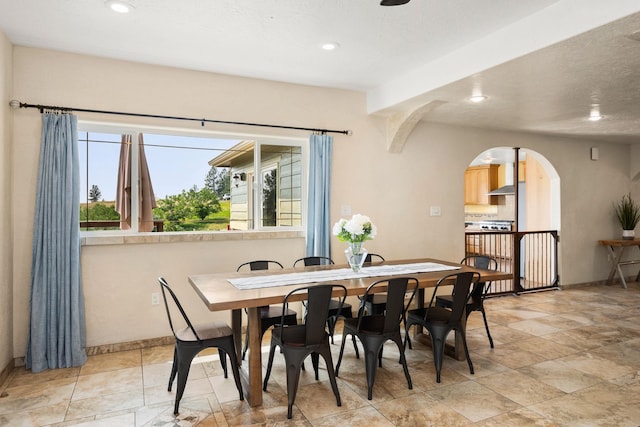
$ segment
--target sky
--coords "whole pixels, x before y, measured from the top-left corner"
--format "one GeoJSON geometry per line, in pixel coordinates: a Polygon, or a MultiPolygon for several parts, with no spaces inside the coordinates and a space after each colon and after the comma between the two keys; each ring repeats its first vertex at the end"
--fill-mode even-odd
{"type": "MultiPolygon", "coordinates": [[[[205,177],[210,169],[208,161],[239,142],[239,140],[231,140],[150,134],[144,134],[145,150],[153,187],[157,199],[161,199],[168,195],[178,194],[183,190],[187,190],[195,185],[203,189],[205,177]],[[184,149],[189,146],[194,149],[184,149]]],[[[121,136],[117,134],[89,133],[89,143],[86,142],[87,132],[79,132],[80,173],[81,177],[81,203],[86,201],[87,189],[97,184],[102,194],[102,201],[115,201],[121,136]],[[90,169],[87,174],[87,163],[90,169]]]]}

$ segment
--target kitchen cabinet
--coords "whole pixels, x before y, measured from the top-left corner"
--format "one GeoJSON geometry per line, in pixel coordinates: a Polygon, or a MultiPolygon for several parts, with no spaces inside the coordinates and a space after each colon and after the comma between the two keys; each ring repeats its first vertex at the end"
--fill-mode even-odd
{"type": "Polygon", "coordinates": [[[496,204],[497,200],[495,196],[489,196],[488,193],[498,187],[498,171],[499,165],[493,165],[489,165],[473,166],[468,168],[465,172],[464,181],[464,200],[465,204],[476,205],[485,205],[496,204]]]}

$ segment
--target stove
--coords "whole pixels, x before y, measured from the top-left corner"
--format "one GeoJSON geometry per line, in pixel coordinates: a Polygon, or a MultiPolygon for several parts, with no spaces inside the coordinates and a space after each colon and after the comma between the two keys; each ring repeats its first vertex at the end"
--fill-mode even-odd
{"type": "Polygon", "coordinates": [[[465,222],[465,231],[474,232],[506,232],[513,231],[514,227],[514,221],[504,220],[484,220],[486,221],[465,222]]]}
{"type": "Polygon", "coordinates": [[[495,258],[501,271],[511,271],[511,264],[513,241],[514,236],[511,232],[515,229],[514,225],[514,221],[502,220],[465,222],[465,229],[466,255],[487,255],[495,258]]]}

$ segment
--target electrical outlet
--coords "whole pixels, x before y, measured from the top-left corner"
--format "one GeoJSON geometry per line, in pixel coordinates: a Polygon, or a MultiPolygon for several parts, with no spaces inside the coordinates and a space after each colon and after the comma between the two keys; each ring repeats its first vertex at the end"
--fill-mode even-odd
{"type": "Polygon", "coordinates": [[[154,292],[151,296],[151,304],[154,305],[159,305],[160,303],[160,295],[158,292],[154,292]]]}

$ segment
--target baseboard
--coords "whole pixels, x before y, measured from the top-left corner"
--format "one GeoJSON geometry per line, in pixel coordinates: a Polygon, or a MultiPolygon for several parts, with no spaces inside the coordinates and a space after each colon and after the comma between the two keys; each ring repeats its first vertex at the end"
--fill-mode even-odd
{"type": "MultiPolygon", "coordinates": [[[[88,356],[112,353],[116,352],[141,349],[164,345],[171,345],[175,343],[175,338],[172,336],[168,336],[164,337],[161,337],[127,342],[101,345],[97,346],[87,347],[85,352],[88,356]]],[[[25,357],[15,357],[9,373],[13,367],[20,367],[25,365],[25,357]]],[[[2,384],[2,375],[4,371],[0,373],[0,384],[2,384]]]]}
{"type": "MultiPolygon", "coordinates": [[[[588,282],[564,284],[559,287],[562,289],[574,288],[581,287],[604,286],[615,286],[622,287],[622,282],[618,279],[614,279],[613,283],[609,285],[607,280],[603,280],[588,282]]],[[[635,283],[635,276],[631,277],[625,277],[627,283],[635,283]]]]}
{"type": "MultiPolygon", "coordinates": [[[[0,372],[0,390],[2,390],[2,385],[4,384],[11,373],[14,367],[14,364],[11,360],[0,372]]],[[[2,397],[1,395],[0,393],[0,397],[2,397]]]]}
{"type": "Polygon", "coordinates": [[[175,338],[172,336],[167,336],[165,337],[161,337],[127,342],[102,345],[90,347],[87,347],[86,351],[88,356],[112,353],[116,352],[134,350],[147,348],[164,345],[170,345],[175,343],[175,338]]]}

